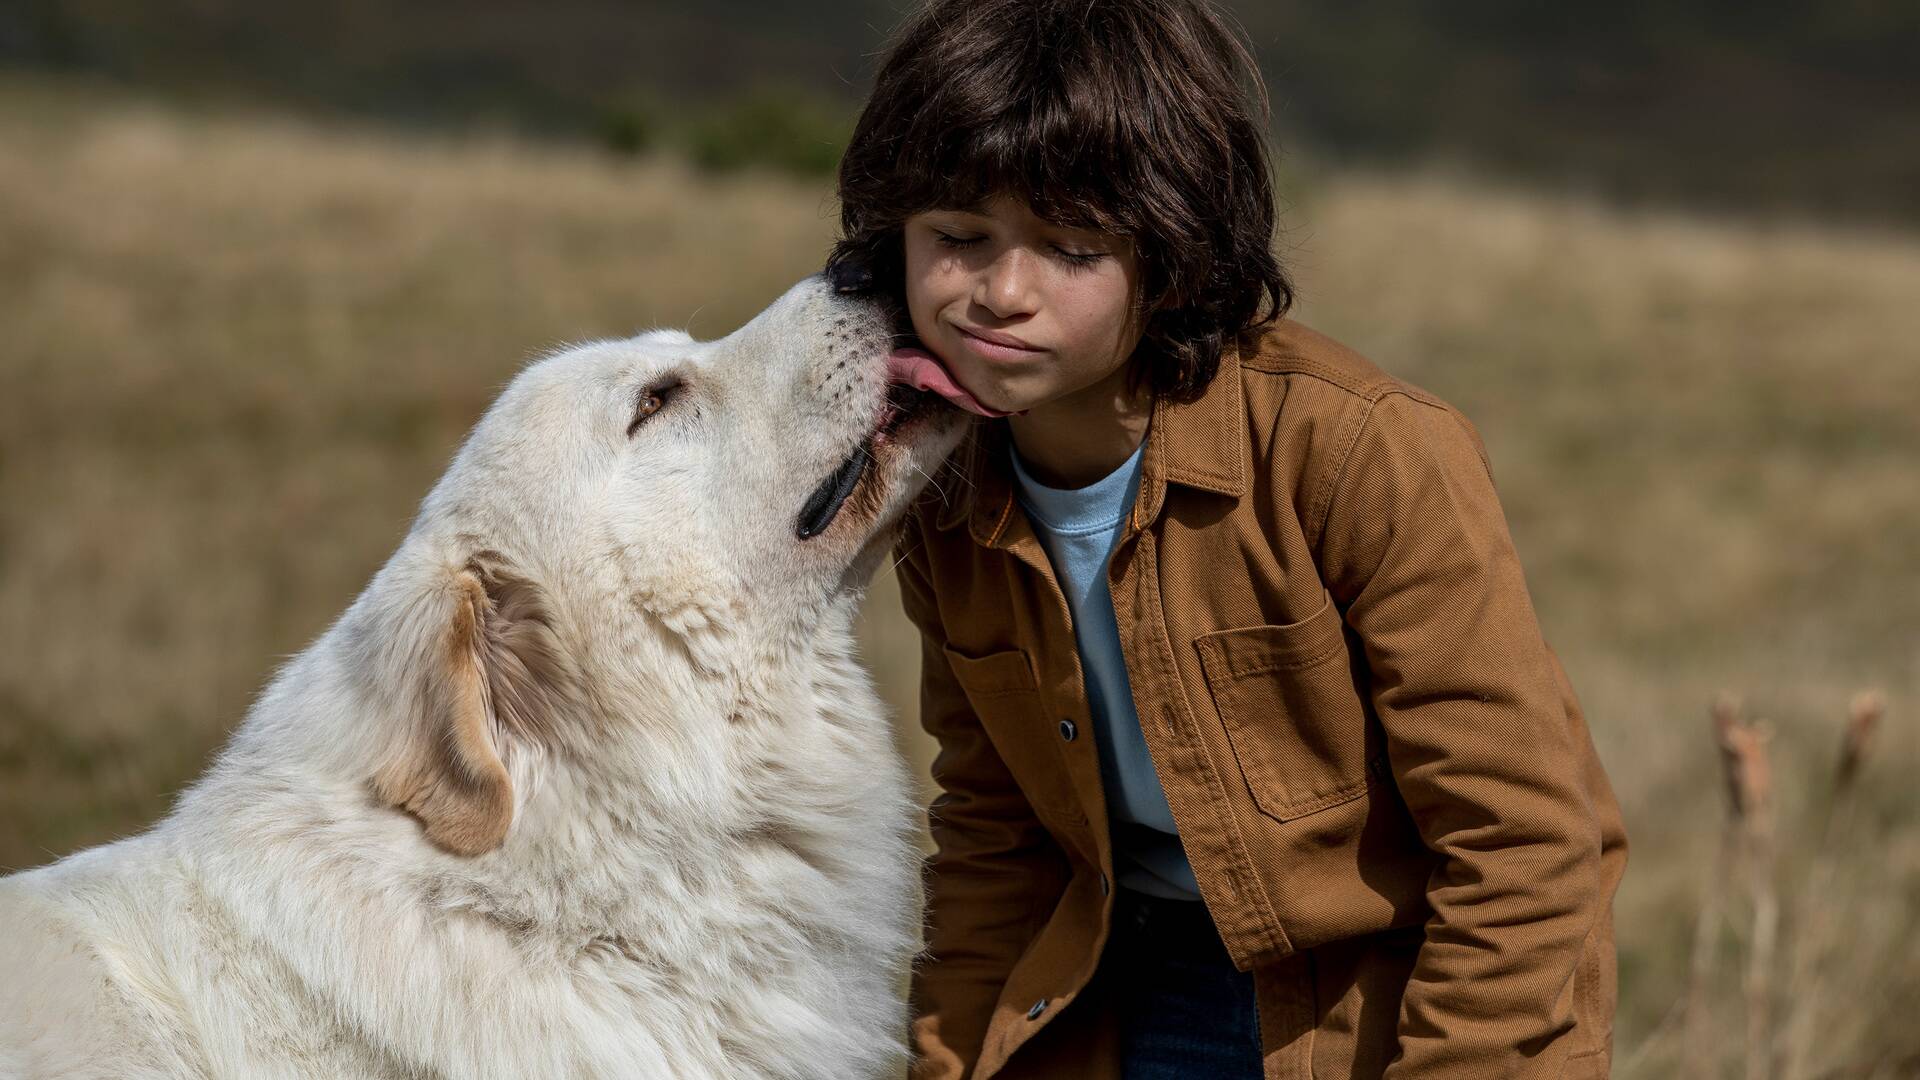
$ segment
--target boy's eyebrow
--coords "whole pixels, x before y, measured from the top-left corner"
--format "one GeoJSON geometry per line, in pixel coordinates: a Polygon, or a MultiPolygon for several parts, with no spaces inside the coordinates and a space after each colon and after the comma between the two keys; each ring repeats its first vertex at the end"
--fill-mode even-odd
{"type": "Polygon", "coordinates": [[[975,216],[990,216],[984,211],[988,200],[983,197],[964,204],[948,204],[932,207],[930,212],[939,212],[969,214],[975,216]]]}
{"type": "MultiPolygon", "coordinates": [[[[985,208],[990,198],[979,198],[967,204],[957,204],[938,206],[928,212],[934,213],[947,213],[992,218],[985,208]]],[[[1087,225],[1071,225],[1042,219],[1044,226],[1062,232],[1105,237],[1112,235],[1095,226],[1087,225]]]]}

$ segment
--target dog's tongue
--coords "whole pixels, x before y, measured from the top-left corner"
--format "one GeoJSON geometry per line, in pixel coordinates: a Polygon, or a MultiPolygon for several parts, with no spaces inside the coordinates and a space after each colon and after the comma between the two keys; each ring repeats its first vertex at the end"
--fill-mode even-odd
{"type": "Polygon", "coordinates": [[[935,357],[925,350],[914,347],[902,347],[891,352],[888,357],[888,373],[890,381],[905,383],[917,389],[935,392],[957,407],[986,417],[1002,417],[1010,413],[989,408],[956,382],[935,357]]]}

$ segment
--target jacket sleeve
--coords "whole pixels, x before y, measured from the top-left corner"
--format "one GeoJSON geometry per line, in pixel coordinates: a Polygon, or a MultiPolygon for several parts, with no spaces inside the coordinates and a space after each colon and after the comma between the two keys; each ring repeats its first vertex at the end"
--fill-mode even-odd
{"type": "Polygon", "coordinates": [[[1573,978],[1587,932],[1605,912],[1599,824],[1585,785],[1578,729],[1560,692],[1556,668],[1538,626],[1479,435],[1462,415],[1446,405],[1395,390],[1376,399],[1324,483],[1331,494],[1321,539],[1322,571],[1362,645],[1394,780],[1426,845],[1442,857],[1426,886],[1432,912],[1398,1020],[1399,1051],[1388,1077],[1558,1077],[1565,1058],[1573,1006],[1573,978]]]}
{"type": "Polygon", "coordinates": [[[1007,976],[1064,887],[1064,859],[991,742],[954,675],[943,648],[946,639],[931,586],[924,552],[911,520],[896,551],[897,573],[904,609],[922,637],[921,724],[939,743],[931,773],[940,790],[928,811],[935,851],[927,860],[926,948],[913,972],[910,987],[912,1080],[955,1080],[970,1075],[1007,976]]]}

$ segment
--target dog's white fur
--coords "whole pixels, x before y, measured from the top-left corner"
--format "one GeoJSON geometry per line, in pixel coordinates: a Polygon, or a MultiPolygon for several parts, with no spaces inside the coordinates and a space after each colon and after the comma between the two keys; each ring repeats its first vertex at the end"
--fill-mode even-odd
{"type": "Polygon", "coordinates": [[[809,491],[859,444],[881,409],[890,323],[878,309],[808,278],[727,339],[702,344],[675,330],[573,348],[527,367],[476,427],[393,557],[331,629],[278,673],[212,768],[150,832],[0,880],[0,1075],[38,1077],[695,1077],[873,1077],[904,1060],[901,978],[919,937],[919,887],[908,776],[880,704],[854,653],[851,622],[901,509],[958,439],[964,419],[944,408],[883,445],[861,487],[825,534],[796,540],[794,520],[809,491]],[[671,376],[682,385],[629,434],[643,390],[671,376]]]}

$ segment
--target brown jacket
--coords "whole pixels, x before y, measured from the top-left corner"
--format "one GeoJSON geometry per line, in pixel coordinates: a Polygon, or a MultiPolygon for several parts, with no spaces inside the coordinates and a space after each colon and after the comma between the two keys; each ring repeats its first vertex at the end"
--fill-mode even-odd
{"type": "MultiPolygon", "coordinates": [[[[1249,350],[1228,349],[1215,381],[1195,403],[1155,403],[1137,496],[1108,568],[1115,617],[1143,733],[1206,904],[1236,965],[1255,974],[1267,1077],[1595,1077],[1607,1075],[1616,982],[1610,904],[1627,856],[1621,817],[1567,677],[1540,632],[1477,430],[1454,408],[1296,322],[1281,320],[1249,350]]],[[[955,458],[973,500],[916,503],[897,549],[904,607],[923,635],[922,725],[939,741],[929,869],[928,947],[912,984],[916,1079],[1113,1075],[1113,1027],[1088,984],[1110,929],[1112,860],[1104,798],[1068,606],[1008,480],[1004,421],[980,424],[955,458]]]]}

